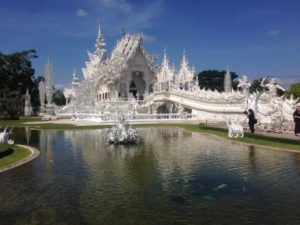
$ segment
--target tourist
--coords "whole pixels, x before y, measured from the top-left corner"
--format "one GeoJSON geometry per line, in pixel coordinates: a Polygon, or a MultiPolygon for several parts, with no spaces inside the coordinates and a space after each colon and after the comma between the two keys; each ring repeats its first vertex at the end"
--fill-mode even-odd
{"type": "Polygon", "coordinates": [[[249,127],[252,134],[253,132],[254,134],[255,128],[254,130],[254,126],[257,122],[256,118],[255,117],[254,111],[251,109],[249,109],[247,114],[249,127]]]}
{"type": "Polygon", "coordinates": [[[300,136],[300,102],[297,106],[297,107],[294,113],[293,112],[293,116],[295,124],[295,131],[294,129],[295,136],[300,136]]]}

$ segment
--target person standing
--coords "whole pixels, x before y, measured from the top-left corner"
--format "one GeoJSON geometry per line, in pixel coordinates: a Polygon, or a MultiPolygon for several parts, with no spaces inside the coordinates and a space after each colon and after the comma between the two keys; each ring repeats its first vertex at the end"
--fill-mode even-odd
{"type": "Polygon", "coordinates": [[[249,109],[248,112],[247,116],[248,118],[248,123],[251,133],[254,133],[255,131],[254,126],[257,122],[257,121],[255,117],[254,111],[251,109],[249,109]]]}
{"type": "Polygon", "coordinates": [[[294,113],[293,112],[293,117],[295,124],[295,131],[294,129],[295,136],[300,136],[300,102],[297,106],[297,107],[294,113]]]}

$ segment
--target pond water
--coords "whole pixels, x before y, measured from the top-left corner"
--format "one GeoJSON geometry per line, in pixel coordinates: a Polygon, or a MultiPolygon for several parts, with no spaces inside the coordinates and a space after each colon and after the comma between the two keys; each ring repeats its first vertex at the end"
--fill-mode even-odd
{"type": "Polygon", "coordinates": [[[106,143],[105,134],[107,130],[66,131],[18,129],[15,133],[17,143],[27,143],[40,149],[42,154],[33,161],[16,169],[0,174],[0,225],[47,224],[92,224],[137,224],[141,225],[176,224],[228,224],[232,225],[251,224],[260,225],[265,224],[300,225],[300,154],[253,147],[220,139],[203,134],[189,132],[175,128],[149,128],[138,130],[143,138],[137,146],[113,146],[106,143]]]}

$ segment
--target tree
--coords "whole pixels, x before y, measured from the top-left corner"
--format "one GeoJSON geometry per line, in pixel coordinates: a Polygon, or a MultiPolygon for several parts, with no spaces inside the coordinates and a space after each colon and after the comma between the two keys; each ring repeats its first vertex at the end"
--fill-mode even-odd
{"type": "Polygon", "coordinates": [[[62,90],[59,89],[55,91],[53,95],[53,101],[56,105],[61,106],[66,104],[66,99],[62,91],[62,90]]]}
{"type": "MultiPolygon", "coordinates": [[[[226,71],[212,70],[204,70],[198,74],[198,78],[199,86],[202,88],[214,90],[216,90],[220,92],[224,91],[224,78],[226,71]]],[[[238,76],[235,72],[231,72],[232,86],[235,90],[237,87],[237,83],[235,80],[238,76]]]]}
{"type": "Polygon", "coordinates": [[[261,85],[262,78],[258,78],[260,79],[256,79],[252,81],[249,91],[251,92],[249,93],[258,92],[256,91],[260,92],[264,90],[263,86],[262,88],[261,85]]]}
{"type": "Polygon", "coordinates": [[[294,98],[299,98],[300,100],[300,83],[296,83],[292,85],[291,86],[288,90],[289,91],[285,92],[285,96],[289,98],[290,98],[292,94],[294,98]]]}
{"type": "MultiPolygon", "coordinates": [[[[12,53],[7,55],[0,52],[0,103],[1,107],[0,116],[9,117],[16,117],[22,115],[24,107],[24,95],[28,87],[30,94],[35,85],[34,70],[32,66],[31,59],[37,58],[36,51],[32,49],[30,50],[12,53]]],[[[34,99],[39,96],[32,96],[32,99],[34,99]]]]}

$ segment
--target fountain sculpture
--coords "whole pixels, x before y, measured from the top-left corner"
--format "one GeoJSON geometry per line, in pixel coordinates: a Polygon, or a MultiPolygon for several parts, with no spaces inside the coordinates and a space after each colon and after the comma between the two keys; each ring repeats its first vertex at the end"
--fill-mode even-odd
{"type": "Polygon", "coordinates": [[[135,144],[137,141],[137,133],[135,129],[130,126],[129,122],[123,114],[121,114],[116,120],[114,125],[113,126],[110,130],[108,134],[108,139],[109,143],[114,144],[135,144]]]}

